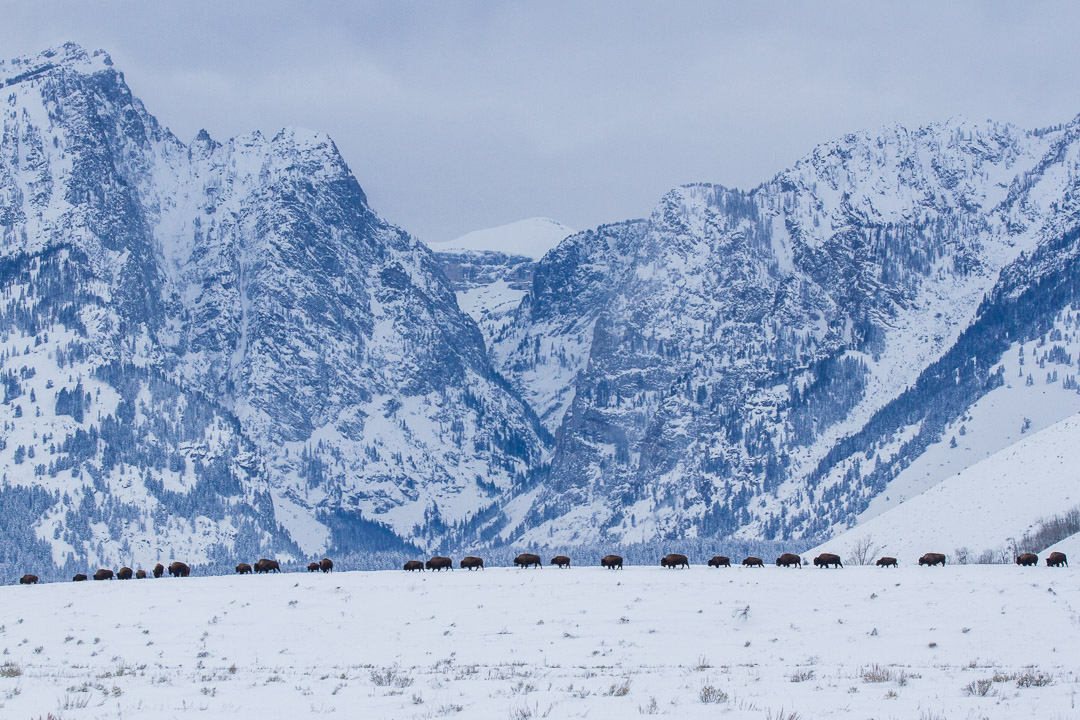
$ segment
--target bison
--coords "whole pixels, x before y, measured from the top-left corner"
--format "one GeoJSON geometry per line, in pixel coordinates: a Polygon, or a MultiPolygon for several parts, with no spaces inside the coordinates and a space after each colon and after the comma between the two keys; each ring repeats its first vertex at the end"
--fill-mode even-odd
{"type": "Polygon", "coordinates": [[[561,568],[569,568],[571,565],[571,559],[567,556],[557,556],[551,559],[550,565],[556,565],[561,568]]]}
{"type": "Polygon", "coordinates": [[[319,564],[320,570],[324,573],[332,572],[333,570],[334,564],[332,560],[325,557],[320,560],[319,564]]]}
{"type": "Polygon", "coordinates": [[[112,580],[114,577],[114,572],[111,570],[102,568],[95,572],[93,576],[94,580],[98,581],[105,580],[112,580]]]}
{"type": "Polygon", "coordinates": [[[407,571],[424,571],[424,562],[416,560],[407,561],[402,568],[407,571]]]}
{"type": "Polygon", "coordinates": [[[467,556],[460,561],[460,568],[471,570],[476,569],[484,569],[484,562],[482,558],[474,556],[467,556]]]}
{"type": "Polygon", "coordinates": [[[1067,558],[1064,553],[1054,551],[1046,559],[1047,566],[1052,567],[1059,567],[1063,565],[1068,568],[1067,558]]]}
{"type": "Polygon", "coordinates": [[[801,568],[802,564],[800,556],[790,553],[785,553],[776,559],[775,566],[789,567],[793,566],[801,568]]]}
{"type": "Polygon", "coordinates": [[[157,563],[153,568],[152,572],[155,578],[161,578],[165,571],[165,567],[161,563],[157,563]]]}
{"type": "Polygon", "coordinates": [[[244,563],[239,563],[236,567],[235,572],[238,574],[248,574],[252,573],[252,568],[250,564],[244,563]]]}
{"type": "Polygon", "coordinates": [[[814,558],[813,563],[816,567],[823,568],[833,566],[839,568],[843,567],[841,559],[838,555],[830,553],[821,553],[818,557],[814,558]]]}
{"type": "Polygon", "coordinates": [[[264,558],[260,558],[254,565],[253,568],[255,573],[259,573],[280,572],[280,567],[278,561],[264,558]]]}
{"type": "Polygon", "coordinates": [[[601,559],[601,566],[611,570],[622,569],[623,567],[623,557],[616,555],[608,555],[601,559]]]}
{"type": "Polygon", "coordinates": [[[898,567],[898,560],[894,557],[883,556],[877,560],[876,565],[879,567],[898,567]]]}
{"type": "Polygon", "coordinates": [[[38,576],[31,574],[26,574],[19,580],[20,584],[29,585],[38,583],[38,576]]]}
{"type": "Polygon", "coordinates": [[[679,567],[688,568],[689,566],[687,555],[674,553],[670,553],[662,558],[660,564],[662,567],[673,568],[679,567]]]}
{"type": "Polygon", "coordinates": [[[1031,553],[1022,553],[1015,560],[1015,564],[1023,566],[1036,566],[1038,561],[1038,555],[1031,553]]]}
{"type": "Polygon", "coordinates": [[[715,556],[708,561],[708,567],[730,567],[731,565],[729,557],[725,556],[715,556]]]}
{"type": "Polygon", "coordinates": [[[86,574],[80,573],[73,576],[72,581],[75,582],[87,581],[88,577],[86,574]]]}
{"type": "Polygon", "coordinates": [[[129,567],[124,566],[118,570],[116,575],[117,579],[123,580],[127,580],[132,579],[133,575],[133,570],[129,567]]]}
{"type": "Polygon", "coordinates": [[[170,575],[174,577],[188,577],[190,573],[190,567],[185,563],[178,561],[174,561],[168,568],[170,575]]]}
{"type": "Polygon", "coordinates": [[[514,559],[514,564],[520,568],[524,568],[534,566],[542,569],[542,561],[539,555],[527,553],[521,553],[514,559]]]}
{"type": "Polygon", "coordinates": [[[441,571],[444,569],[448,569],[453,570],[453,566],[451,558],[442,556],[433,556],[426,564],[427,570],[441,571]]]}
{"type": "Polygon", "coordinates": [[[918,562],[920,566],[926,565],[929,566],[934,566],[939,564],[944,567],[946,564],[946,555],[939,553],[927,553],[920,557],[918,562]]]}
{"type": "Polygon", "coordinates": [[[310,572],[316,572],[320,570],[320,564],[317,562],[310,562],[306,569],[310,572]]]}
{"type": "Polygon", "coordinates": [[[138,579],[145,579],[147,578],[147,574],[145,570],[141,569],[135,573],[135,578],[138,579]]]}
{"type": "Polygon", "coordinates": [[[746,567],[764,567],[764,563],[761,558],[752,556],[748,556],[742,561],[742,565],[746,567]]]}

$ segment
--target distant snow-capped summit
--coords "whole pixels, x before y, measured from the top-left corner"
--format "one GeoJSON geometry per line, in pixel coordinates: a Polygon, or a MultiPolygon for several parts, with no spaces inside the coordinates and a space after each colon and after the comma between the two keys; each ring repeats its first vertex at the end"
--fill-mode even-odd
{"type": "Polygon", "coordinates": [[[574,233],[574,230],[552,219],[536,217],[494,227],[473,231],[450,241],[428,244],[436,252],[479,251],[497,252],[539,259],[566,237],[574,233]]]}

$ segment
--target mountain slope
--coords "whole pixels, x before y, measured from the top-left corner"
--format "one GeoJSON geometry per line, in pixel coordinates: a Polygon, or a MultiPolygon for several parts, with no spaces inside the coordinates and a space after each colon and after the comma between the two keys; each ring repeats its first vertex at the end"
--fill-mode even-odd
{"type": "MultiPolygon", "coordinates": [[[[1011,340],[1036,340],[1075,297],[1072,286],[1050,299],[1044,294],[1008,327],[991,322],[996,310],[983,296],[1013,297],[1006,289],[1014,276],[1034,283],[1056,272],[1067,278],[1060,259],[1076,249],[1071,229],[1076,159],[1076,124],[1033,133],[1005,125],[953,122],[911,130],[895,126],[827,143],[766,184],[747,192],[702,184],[670,191],[648,218],[569,237],[536,266],[533,287],[506,333],[491,340],[496,363],[559,437],[549,473],[522,510],[520,499],[509,500],[500,523],[507,538],[643,540],[682,536],[813,537],[853,523],[889,482],[983,395],[1004,382],[996,369],[1011,340]],[[942,397],[933,378],[960,378],[959,391],[942,397]]],[[[1060,388],[1076,392],[1064,376],[1060,388]]]]}
{"type": "Polygon", "coordinates": [[[186,146],[148,114],[105,55],[70,45],[0,66],[0,79],[9,98],[0,143],[0,310],[7,395],[0,412],[9,435],[0,457],[8,487],[51,492],[47,509],[31,524],[58,558],[149,562],[166,551],[209,562],[242,542],[294,554],[400,547],[392,532],[424,541],[439,537],[444,520],[461,519],[524,476],[545,451],[534,416],[492,369],[476,323],[458,309],[452,290],[427,247],[377,216],[331,140],[322,134],[289,129],[267,139],[257,132],[218,144],[204,132],[186,146]],[[152,519],[154,512],[189,526],[177,535],[205,540],[173,546],[152,519]],[[207,515],[194,499],[202,497],[229,509],[207,515]]]}
{"type": "Polygon", "coordinates": [[[967,549],[971,562],[987,550],[996,558],[1003,552],[1008,563],[1013,561],[1011,541],[1018,541],[1041,520],[1080,504],[1080,490],[1075,482],[1075,469],[1080,461],[1080,447],[1076,442],[1080,429],[1080,415],[1074,415],[1024,439],[971,466],[920,494],[805,553],[808,557],[826,550],[850,558],[853,548],[868,540],[877,555],[891,555],[911,563],[925,552],[943,552],[954,562],[958,550],[967,549]]]}

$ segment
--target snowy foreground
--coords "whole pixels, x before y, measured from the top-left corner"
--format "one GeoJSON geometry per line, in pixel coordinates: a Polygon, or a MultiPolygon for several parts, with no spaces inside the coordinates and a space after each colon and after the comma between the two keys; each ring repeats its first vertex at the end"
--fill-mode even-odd
{"type": "Polygon", "coordinates": [[[1002,566],[923,568],[909,565],[894,571],[863,566],[834,570],[628,568],[620,573],[588,568],[409,574],[397,571],[73,583],[0,587],[0,718],[170,718],[187,717],[294,718],[319,715],[355,718],[465,717],[470,718],[620,718],[648,713],[678,717],[815,718],[1080,718],[1075,698],[1080,685],[1080,580],[1075,570],[1002,566]]]}

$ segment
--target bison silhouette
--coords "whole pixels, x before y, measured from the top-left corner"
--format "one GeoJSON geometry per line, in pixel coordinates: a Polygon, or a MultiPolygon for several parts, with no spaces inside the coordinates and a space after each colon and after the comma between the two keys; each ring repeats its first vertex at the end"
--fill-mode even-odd
{"type": "Polygon", "coordinates": [[[660,560],[660,566],[672,569],[677,567],[688,568],[689,566],[688,559],[686,555],[675,553],[670,553],[660,560]]]}
{"type": "Polygon", "coordinates": [[[610,569],[610,570],[623,569],[623,557],[616,555],[608,555],[601,559],[601,566],[610,569]]]}
{"type": "Polygon", "coordinates": [[[161,563],[157,563],[153,568],[152,572],[155,578],[161,578],[165,571],[165,567],[161,563]]]}
{"type": "Polygon", "coordinates": [[[188,577],[190,573],[190,567],[184,563],[179,561],[175,561],[169,565],[168,571],[172,577],[188,577]]]}
{"type": "Polygon", "coordinates": [[[894,557],[883,556],[877,560],[876,565],[880,567],[898,567],[898,563],[896,558],[894,557]]]}
{"type": "Polygon", "coordinates": [[[94,580],[98,581],[105,580],[112,580],[114,577],[114,572],[111,570],[102,568],[95,572],[93,576],[94,580]]]}
{"type": "Polygon", "coordinates": [[[415,560],[405,562],[403,569],[407,571],[424,571],[424,563],[421,561],[415,560]]]}
{"type": "Polygon", "coordinates": [[[790,553],[785,553],[776,559],[775,565],[779,567],[796,567],[801,568],[802,564],[800,556],[790,553]]]}
{"type": "Polygon", "coordinates": [[[460,568],[471,570],[476,569],[484,569],[484,562],[482,558],[474,556],[467,556],[460,561],[460,568]]]}
{"type": "Polygon", "coordinates": [[[451,558],[443,556],[433,556],[426,564],[427,570],[440,571],[447,569],[453,570],[453,566],[451,558]]]}
{"type": "Polygon", "coordinates": [[[73,576],[72,581],[75,582],[87,581],[88,577],[86,574],[80,573],[73,576]]]}
{"type": "Polygon", "coordinates": [[[818,567],[821,568],[832,566],[839,568],[843,567],[841,559],[838,555],[830,553],[823,553],[813,559],[813,564],[818,567]]]}
{"type": "Polygon", "coordinates": [[[542,569],[542,561],[539,555],[528,553],[521,553],[514,559],[514,564],[520,568],[530,567],[534,566],[542,569]]]}
{"type": "Polygon", "coordinates": [[[24,574],[20,580],[20,584],[29,585],[38,583],[38,576],[31,574],[24,574]]]}
{"type": "Polygon", "coordinates": [[[721,556],[717,555],[719,556],[715,556],[708,561],[708,567],[730,567],[731,565],[729,557],[725,556],[721,556]]]}
{"type": "Polygon", "coordinates": [[[764,567],[764,563],[761,558],[752,556],[747,556],[742,562],[743,567],[764,567]]]}
{"type": "Polygon", "coordinates": [[[572,565],[569,556],[560,556],[553,557],[550,563],[552,565],[556,565],[560,568],[568,568],[572,565]]]}
{"type": "Polygon", "coordinates": [[[918,562],[920,566],[926,565],[927,566],[934,566],[939,564],[944,567],[946,564],[946,555],[939,553],[927,553],[920,557],[918,562]]]}
{"type": "Polygon", "coordinates": [[[252,573],[252,568],[250,564],[244,563],[239,563],[236,567],[235,572],[238,574],[248,574],[252,573]]]}
{"type": "Polygon", "coordinates": [[[122,580],[127,580],[132,579],[133,575],[133,570],[129,567],[124,566],[118,570],[116,575],[117,579],[122,580]]]}
{"type": "Polygon", "coordinates": [[[135,573],[135,578],[138,579],[145,579],[147,578],[147,574],[145,570],[141,569],[135,573]]]}
{"type": "Polygon", "coordinates": [[[255,573],[259,573],[280,572],[280,567],[278,561],[262,558],[255,563],[253,567],[255,573]]]}
{"type": "Polygon", "coordinates": [[[1068,567],[1067,558],[1065,553],[1054,551],[1046,559],[1047,566],[1052,567],[1058,567],[1063,566],[1068,567]]]}
{"type": "Polygon", "coordinates": [[[317,562],[310,562],[306,569],[310,572],[318,572],[320,569],[320,564],[317,562]]]}
{"type": "Polygon", "coordinates": [[[333,561],[331,559],[324,557],[319,561],[320,570],[324,573],[328,573],[333,571],[334,565],[333,561]]]}
{"type": "Polygon", "coordinates": [[[1021,553],[1015,560],[1015,564],[1023,566],[1033,566],[1037,565],[1038,557],[1035,553],[1021,553]]]}

